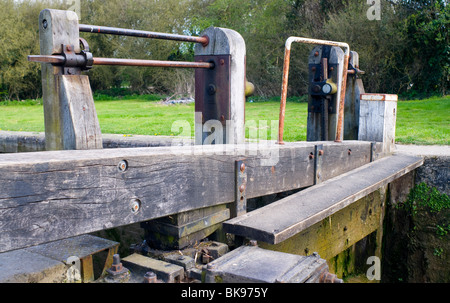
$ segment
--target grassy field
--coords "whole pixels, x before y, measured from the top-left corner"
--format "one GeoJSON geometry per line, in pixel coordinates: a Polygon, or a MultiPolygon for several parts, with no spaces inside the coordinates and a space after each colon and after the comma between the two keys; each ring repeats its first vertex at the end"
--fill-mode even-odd
{"type": "MultiPolygon", "coordinates": [[[[174,136],[178,135],[177,130],[172,130],[173,121],[182,120],[187,121],[192,125],[191,134],[194,135],[194,105],[164,105],[146,98],[137,97],[123,100],[96,100],[96,108],[103,134],[104,133],[134,135],[132,134],[149,135],[174,136]]],[[[402,101],[398,103],[397,142],[405,144],[450,145],[450,96],[441,98],[434,98],[417,101],[402,101]]],[[[39,101],[11,102],[0,102],[0,130],[44,132],[43,108],[39,101]]],[[[270,139],[271,130],[277,132],[277,127],[271,129],[271,121],[278,120],[279,112],[279,101],[274,101],[246,103],[246,121],[255,121],[247,131],[247,137],[250,130],[254,131],[256,127],[261,133],[260,138],[264,136],[264,132],[268,131],[268,139],[270,139]]],[[[302,102],[287,102],[285,130],[284,141],[306,141],[307,104],[302,102]]]]}

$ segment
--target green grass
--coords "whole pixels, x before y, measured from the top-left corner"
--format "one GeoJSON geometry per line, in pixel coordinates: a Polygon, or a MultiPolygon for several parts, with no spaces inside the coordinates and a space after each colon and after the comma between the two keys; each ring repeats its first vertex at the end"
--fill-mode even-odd
{"type": "Polygon", "coordinates": [[[450,145],[450,96],[442,98],[436,97],[418,101],[400,101],[398,104],[398,114],[396,135],[397,137],[396,141],[403,144],[446,145],[450,145]]]}
{"type": "MultiPolygon", "coordinates": [[[[96,108],[100,123],[102,133],[133,135],[149,135],[174,136],[179,135],[180,131],[176,129],[172,130],[173,121],[188,121],[191,126],[191,135],[194,136],[194,105],[166,105],[158,104],[155,97],[135,97],[131,96],[124,99],[110,98],[114,100],[103,97],[96,101],[96,108]]],[[[398,106],[397,133],[397,142],[404,144],[450,145],[450,97],[444,97],[415,101],[399,101],[398,106]]],[[[41,102],[28,100],[24,102],[0,102],[0,130],[39,132],[44,132],[43,108],[41,102]]],[[[277,132],[277,126],[271,129],[271,121],[279,120],[279,98],[273,98],[265,102],[260,99],[254,98],[257,102],[252,103],[246,102],[246,121],[255,121],[248,123],[247,136],[257,130],[260,138],[264,138],[264,132],[268,131],[267,138],[271,139],[271,130],[277,132]]],[[[307,104],[297,99],[287,103],[284,141],[306,141],[307,104]]]]}

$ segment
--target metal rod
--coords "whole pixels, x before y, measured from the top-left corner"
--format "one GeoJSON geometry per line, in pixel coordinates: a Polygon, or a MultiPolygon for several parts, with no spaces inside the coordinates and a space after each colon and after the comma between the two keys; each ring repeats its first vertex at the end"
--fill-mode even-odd
{"type": "Polygon", "coordinates": [[[79,24],[79,32],[95,33],[117,35],[137,37],[158,39],[171,40],[188,42],[201,43],[205,47],[209,44],[209,40],[208,36],[204,36],[200,37],[196,36],[192,36],[173,34],[153,32],[147,31],[127,29],[118,28],[101,26],[89,25],[79,24]]]}
{"type": "Polygon", "coordinates": [[[29,55],[28,57],[28,61],[33,62],[45,63],[49,63],[58,65],[60,64],[64,64],[66,60],[64,56],[60,55],[29,55]]]}
{"type": "Polygon", "coordinates": [[[170,61],[146,60],[128,59],[104,58],[94,58],[94,65],[107,65],[130,66],[153,67],[166,67],[189,68],[204,68],[209,69],[214,68],[214,63],[208,62],[192,62],[170,61]]]}
{"type": "Polygon", "coordinates": [[[279,133],[278,144],[283,145],[284,124],[286,108],[286,103],[288,87],[289,71],[291,47],[292,43],[295,42],[310,44],[328,45],[340,47],[344,47],[346,49],[344,57],[344,68],[342,76],[341,91],[340,108],[337,127],[336,142],[341,142],[341,138],[344,116],[345,95],[346,89],[348,65],[350,53],[350,48],[347,43],[323,40],[313,39],[298,37],[289,37],[286,42],[283,74],[282,89],[280,112],[279,133]]]}
{"type": "MultiPolygon", "coordinates": [[[[93,65],[107,65],[130,66],[155,67],[164,67],[187,68],[202,68],[209,69],[214,68],[214,63],[210,62],[193,62],[171,61],[146,60],[128,59],[105,58],[93,58],[93,65]]],[[[57,65],[64,65],[66,61],[65,57],[61,55],[28,55],[28,61],[35,62],[45,63],[49,63],[57,65]]]]}

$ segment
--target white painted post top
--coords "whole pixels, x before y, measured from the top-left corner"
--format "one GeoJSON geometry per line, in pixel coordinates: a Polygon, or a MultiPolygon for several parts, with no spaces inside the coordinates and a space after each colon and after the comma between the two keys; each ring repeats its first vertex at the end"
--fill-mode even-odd
{"type": "Polygon", "coordinates": [[[390,94],[384,94],[368,93],[364,93],[366,94],[361,94],[360,100],[363,101],[390,101],[397,102],[398,100],[398,95],[390,94]]]}

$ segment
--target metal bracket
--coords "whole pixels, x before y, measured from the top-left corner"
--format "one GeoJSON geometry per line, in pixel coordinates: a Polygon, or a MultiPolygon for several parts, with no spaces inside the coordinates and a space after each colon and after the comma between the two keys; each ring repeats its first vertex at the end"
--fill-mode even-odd
{"type": "MultiPolygon", "coordinates": [[[[312,92],[313,86],[321,82],[325,81],[322,74],[322,64],[309,64],[310,74],[309,72],[310,78],[309,80],[310,86],[309,90],[312,97],[311,103],[309,104],[308,111],[311,113],[323,113],[322,105],[324,105],[325,101],[323,96],[313,96],[312,92]]],[[[335,98],[331,98],[327,105],[328,106],[327,110],[329,114],[337,114],[337,103],[335,98]],[[333,100],[335,102],[329,102],[333,100]]],[[[328,64],[328,74],[331,75],[338,74],[333,71],[337,71],[339,66],[338,64],[328,64]]]]}
{"type": "Polygon", "coordinates": [[[372,142],[371,145],[370,158],[370,162],[373,162],[377,160],[377,144],[376,142],[372,142]]]}
{"type": "Polygon", "coordinates": [[[232,218],[241,216],[247,213],[247,199],[246,195],[247,183],[247,169],[245,162],[242,160],[235,162],[236,181],[235,198],[235,202],[232,207],[231,212],[231,216],[232,218]]]}
{"type": "Polygon", "coordinates": [[[322,169],[324,150],[323,151],[324,146],[322,145],[317,145],[316,144],[315,149],[314,162],[315,160],[314,167],[314,183],[315,185],[319,184],[323,182],[322,173],[322,169]]]}
{"type": "Polygon", "coordinates": [[[75,49],[73,45],[67,45],[63,44],[62,47],[62,54],[61,54],[64,58],[64,63],[62,64],[63,70],[63,75],[81,75],[82,71],[91,69],[93,65],[93,55],[89,51],[89,46],[85,39],[80,39],[80,44],[83,46],[84,50],[82,50],[80,54],[76,54],[73,49],[75,49]]]}
{"type": "Polygon", "coordinates": [[[231,55],[203,55],[199,56],[195,56],[195,62],[210,62],[214,64],[214,68],[210,69],[196,69],[195,76],[195,111],[203,113],[203,123],[212,120],[218,120],[225,126],[227,120],[231,120],[231,110],[230,99],[231,93],[230,78],[231,80],[230,69],[231,55]]]}

